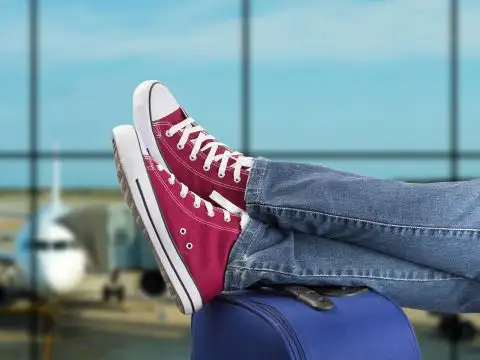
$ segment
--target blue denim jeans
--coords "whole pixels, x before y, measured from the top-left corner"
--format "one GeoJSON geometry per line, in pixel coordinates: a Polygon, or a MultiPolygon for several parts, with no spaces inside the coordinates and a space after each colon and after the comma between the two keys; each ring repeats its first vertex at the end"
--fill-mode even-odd
{"type": "Polygon", "coordinates": [[[261,158],[255,160],[250,174],[246,192],[247,210],[251,218],[231,252],[225,280],[226,290],[242,289],[259,282],[279,284],[292,283],[310,285],[327,284],[349,286],[367,286],[395,300],[402,306],[424,310],[455,313],[480,311],[480,180],[450,183],[412,184],[389,180],[374,179],[314,165],[269,161],[261,158]]]}

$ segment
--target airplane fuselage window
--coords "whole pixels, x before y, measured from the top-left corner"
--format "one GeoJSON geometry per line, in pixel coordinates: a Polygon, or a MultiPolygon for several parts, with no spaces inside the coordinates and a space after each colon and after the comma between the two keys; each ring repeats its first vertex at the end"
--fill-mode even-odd
{"type": "Polygon", "coordinates": [[[78,248],[78,244],[76,242],[67,240],[46,241],[44,240],[35,240],[31,242],[31,248],[35,250],[39,250],[43,251],[48,250],[58,251],[61,250],[74,249],[78,248]]]}

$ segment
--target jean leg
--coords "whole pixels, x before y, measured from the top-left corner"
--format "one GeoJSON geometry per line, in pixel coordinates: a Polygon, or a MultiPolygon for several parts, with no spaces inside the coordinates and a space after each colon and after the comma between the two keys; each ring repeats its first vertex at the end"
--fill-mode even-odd
{"type": "Polygon", "coordinates": [[[480,180],[446,183],[414,184],[391,180],[376,179],[348,173],[314,165],[268,161],[264,159],[256,159],[249,178],[246,194],[247,209],[251,217],[278,227],[363,246],[402,259],[475,280],[480,280],[480,180]]]}
{"type": "Polygon", "coordinates": [[[480,283],[413,263],[362,247],[302,233],[274,228],[251,218],[231,252],[225,278],[225,288],[229,291],[246,288],[260,281],[272,284],[334,285],[347,286],[366,286],[392,299],[402,306],[417,309],[450,313],[469,312],[480,312],[480,283]]]}

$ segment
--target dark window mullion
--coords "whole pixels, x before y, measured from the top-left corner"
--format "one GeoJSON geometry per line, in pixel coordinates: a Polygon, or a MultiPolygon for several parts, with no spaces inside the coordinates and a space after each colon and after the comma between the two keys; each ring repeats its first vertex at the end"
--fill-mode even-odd
{"type": "Polygon", "coordinates": [[[250,155],[251,142],[250,135],[251,97],[251,46],[251,0],[240,0],[241,8],[241,56],[242,60],[241,77],[241,127],[242,131],[241,146],[241,151],[245,154],[250,155]]]}
{"type": "MultiPolygon", "coordinates": [[[[38,39],[39,35],[38,28],[38,4],[37,0],[29,0],[29,17],[28,21],[29,27],[28,35],[29,49],[29,57],[28,61],[29,71],[29,163],[29,193],[30,197],[29,205],[31,214],[37,213],[38,205],[39,186],[38,179],[38,159],[37,155],[38,151],[38,39]]],[[[29,323],[30,327],[29,355],[32,360],[39,359],[40,355],[39,346],[37,341],[39,333],[39,323],[38,314],[36,309],[37,301],[36,295],[37,283],[37,276],[30,278],[32,293],[30,297],[30,319],[29,323]]],[[[37,219],[34,215],[30,224],[30,236],[32,239],[36,236],[38,224],[37,219]]],[[[30,260],[31,274],[36,274],[37,266],[35,252],[32,251],[30,260]]]]}
{"type": "Polygon", "coordinates": [[[459,8],[458,10],[459,0],[450,0],[449,5],[449,19],[448,23],[449,31],[449,102],[450,141],[450,177],[452,181],[457,181],[459,178],[459,159],[461,156],[459,149],[459,63],[459,8]]]}

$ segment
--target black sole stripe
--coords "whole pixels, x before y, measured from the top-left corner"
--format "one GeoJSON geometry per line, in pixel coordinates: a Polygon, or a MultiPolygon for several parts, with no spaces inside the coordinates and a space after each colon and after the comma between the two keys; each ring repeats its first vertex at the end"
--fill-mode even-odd
{"type": "MultiPolygon", "coordinates": [[[[151,214],[149,210],[140,184],[137,177],[135,181],[141,197],[142,199],[143,205],[146,211],[147,215],[156,235],[157,239],[163,250],[171,266],[174,271],[176,276],[185,292],[188,298],[193,312],[196,311],[194,305],[190,295],[186,288],[170,258],[161,240],[157,229],[153,221],[151,214]]],[[[159,210],[163,220],[164,218],[160,208],[159,210]]],[[[167,227],[168,234],[171,235],[167,227]]]]}

